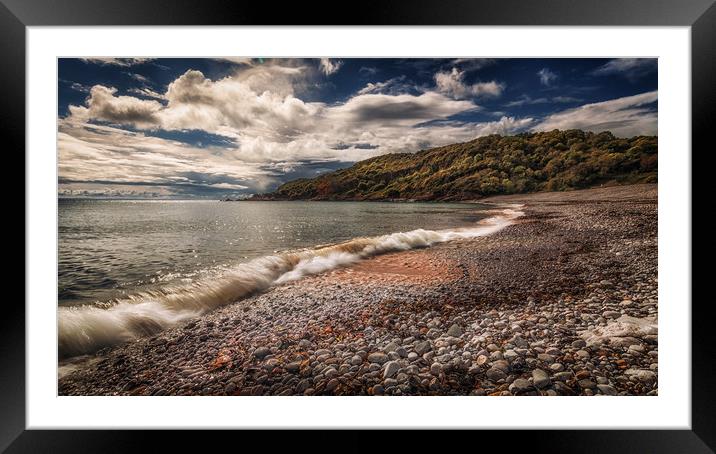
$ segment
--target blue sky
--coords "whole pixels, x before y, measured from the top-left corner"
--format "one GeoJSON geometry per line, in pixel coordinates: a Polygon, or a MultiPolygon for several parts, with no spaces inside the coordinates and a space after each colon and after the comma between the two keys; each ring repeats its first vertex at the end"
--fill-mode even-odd
{"type": "Polygon", "coordinates": [[[59,59],[58,102],[59,196],[182,198],[215,198],[270,191],[283,182],[348,166],[356,161],[391,152],[413,152],[430,147],[471,140],[482,135],[576,128],[598,132],[608,130],[618,136],[657,135],[657,59],[270,59],[228,58],[186,59],[107,58],[59,59]]]}

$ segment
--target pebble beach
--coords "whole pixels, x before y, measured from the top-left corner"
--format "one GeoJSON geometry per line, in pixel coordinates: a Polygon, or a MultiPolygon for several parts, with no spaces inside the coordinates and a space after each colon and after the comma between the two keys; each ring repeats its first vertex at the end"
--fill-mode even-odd
{"type": "Polygon", "coordinates": [[[61,395],[469,395],[481,396],[558,395],[657,395],[658,389],[657,185],[631,185],[558,193],[505,196],[479,200],[499,206],[518,205],[524,214],[511,225],[489,236],[453,241],[426,248],[375,256],[353,265],[274,287],[157,334],[100,351],[95,355],[64,364],[57,391],[61,395]]]}

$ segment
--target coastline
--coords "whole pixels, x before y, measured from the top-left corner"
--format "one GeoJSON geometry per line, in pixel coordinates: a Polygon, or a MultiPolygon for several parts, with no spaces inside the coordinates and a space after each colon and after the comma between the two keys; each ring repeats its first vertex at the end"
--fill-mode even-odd
{"type": "Polygon", "coordinates": [[[565,192],[492,197],[474,202],[504,205],[520,203],[525,214],[515,223],[489,236],[442,243],[429,248],[390,253],[362,260],[351,266],[288,282],[148,338],[103,350],[90,362],[59,380],[59,395],[222,395],[365,394],[590,395],[594,394],[651,395],[657,394],[657,185],[633,185],[565,192]]]}

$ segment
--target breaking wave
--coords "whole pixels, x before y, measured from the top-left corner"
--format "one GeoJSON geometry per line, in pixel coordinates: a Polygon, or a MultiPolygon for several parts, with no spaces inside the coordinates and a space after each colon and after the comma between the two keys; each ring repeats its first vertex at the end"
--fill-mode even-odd
{"type": "Polygon", "coordinates": [[[200,280],[193,283],[166,286],[158,290],[142,292],[118,301],[106,308],[94,306],[60,307],[58,317],[58,343],[59,355],[64,358],[94,352],[102,348],[144,336],[154,334],[187,319],[195,317],[212,309],[237,301],[251,294],[265,290],[274,285],[285,283],[354,263],[362,259],[381,254],[424,247],[453,240],[474,238],[491,234],[511,224],[521,214],[516,205],[492,217],[484,219],[471,228],[434,231],[421,229],[369,238],[359,238],[335,245],[296,252],[263,257],[240,264],[214,277],[200,280]]]}

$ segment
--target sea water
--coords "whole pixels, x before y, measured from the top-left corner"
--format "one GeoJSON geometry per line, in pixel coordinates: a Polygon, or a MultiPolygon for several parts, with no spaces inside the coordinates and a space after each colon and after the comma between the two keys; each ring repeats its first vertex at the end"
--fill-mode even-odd
{"type": "Polygon", "coordinates": [[[154,333],[187,319],[276,285],[352,263],[377,254],[429,246],[440,242],[489,234],[510,222],[519,212],[511,209],[496,214],[494,206],[466,203],[297,202],[226,202],[212,201],[59,199],[58,204],[58,345],[60,358],[89,353],[100,348],[154,333]]]}

